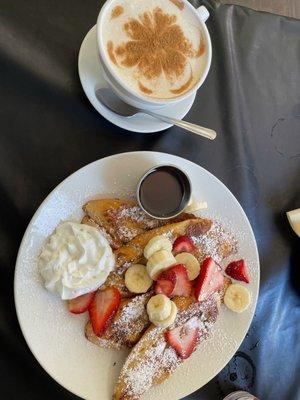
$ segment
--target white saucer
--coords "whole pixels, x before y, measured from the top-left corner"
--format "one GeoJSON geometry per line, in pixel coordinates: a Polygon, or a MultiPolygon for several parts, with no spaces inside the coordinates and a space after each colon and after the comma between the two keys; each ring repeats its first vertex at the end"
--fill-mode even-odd
{"type": "MultiPolygon", "coordinates": [[[[101,115],[112,123],[120,127],[130,131],[146,133],[162,131],[172,126],[172,125],[162,122],[144,114],[139,114],[131,118],[119,116],[109,110],[96,99],[95,93],[95,89],[108,86],[104,78],[99,58],[96,37],[96,25],[87,34],[83,41],[79,52],[78,65],[79,75],[82,86],[86,95],[93,106],[101,115]]],[[[182,119],[188,112],[191,108],[194,102],[196,94],[192,94],[191,96],[177,104],[165,107],[160,110],[161,114],[179,119],[182,119]]]]}

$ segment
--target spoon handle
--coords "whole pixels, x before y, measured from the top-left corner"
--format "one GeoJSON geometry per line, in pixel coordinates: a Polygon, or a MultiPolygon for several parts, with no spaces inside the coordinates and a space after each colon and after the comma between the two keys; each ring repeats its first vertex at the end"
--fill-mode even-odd
{"type": "Polygon", "coordinates": [[[160,120],[167,123],[181,127],[181,128],[194,133],[198,135],[202,136],[211,140],[213,140],[216,138],[217,134],[214,130],[208,128],[202,127],[198,125],[181,120],[176,119],[158,114],[155,113],[151,111],[145,110],[140,110],[140,111],[160,120]]]}

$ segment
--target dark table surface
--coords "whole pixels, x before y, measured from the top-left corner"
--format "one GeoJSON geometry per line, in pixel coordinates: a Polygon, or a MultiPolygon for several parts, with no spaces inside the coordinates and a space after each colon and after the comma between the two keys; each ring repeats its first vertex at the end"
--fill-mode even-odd
{"type": "MultiPolygon", "coordinates": [[[[88,102],[80,85],[77,72],[77,56],[82,39],[94,23],[101,4],[98,0],[83,1],[75,0],[0,0],[0,194],[0,261],[1,265],[0,292],[0,361],[1,399],[73,399],[77,398],[54,382],[39,365],[25,343],[16,318],[13,296],[14,263],[21,238],[34,212],[44,198],[60,181],[85,164],[108,155],[131,150],[153,150],[167,152],[184,157],[206,168],[226,184],[242,204],[255,232],[261,260],[261,289],[255,317],[248,334],[236,355],[218,376],[188,399],[218,399],[236,388],[246,389],[265,400],[300,400],[299,374],[300,368],[300,311],[299,304],[300,282],[296,278],[296,271],[300,266],[300,251],[299,240],[291,230],[284,212],[300,206],[300,21],[233,6],[219,6],[212,2],[203,2],[210,8],[211,14],[208,25],[213,45],[213,63],[207,80],[199,91],[196,101],[187,119],[213,128],[220,134],[214,143],[184,134],[176,128],[155,134],[132,134],[117,128],[102,118],[88,102]]],[[[193,1],[198,7],[201,1],[193,1]]]]}

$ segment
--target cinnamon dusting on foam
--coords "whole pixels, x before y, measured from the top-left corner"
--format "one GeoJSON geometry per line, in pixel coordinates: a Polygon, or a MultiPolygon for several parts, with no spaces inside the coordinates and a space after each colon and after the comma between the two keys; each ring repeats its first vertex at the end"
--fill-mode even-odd
{"type": "Polygon", "coordinates": [[[197,18],[187,9],[183,0],[170,0],[161,5],[160,0],[152,0],[153,6],[149,10],[139,4],[134,11],[126,5],[132,0],[124,0],[124,5],[116,1],[116,6],[112,8],[108,15],[106,25],[103,32],[107,48],[107,55],[112,64],[118,68],[118,75],[131,87],[137,91],[152,97],[165,99],[175,97],[190,89],[200,79],[206,60],[202,57],[206,50],[206,45],[203,33],[197,23],[197,18]],[[116,20],[112,19],[120,14],[122,8],[122,17],[116,20]]]}
{"type": "Polygon", "coordinates": [[[140,90],[144,93],[149,95],[153,93],[153,91],[146,87],[139,81],[138,83],[139,87],[140,90]]]}
{"type": "Polygon", "coordinates": [[[116,65],[118,65],[118,63],[115,57],[114,50],[114,46],[112,41],[108,41],[107,44],[107,50],[110,60],[116,65]]]}
{"type": "Polygon", "coordinates": [[[193,80],[193,75],[192,72],[189,78],[180,88],[176,89],[170,89],[171,92],[177,95],[181,94],[187,90],[191,84],[193,80]]]}
{"type": "Polygon", "coordinates": [[[181,0],[170,0],[173,4],[181,10],[183,10],[185,6],[183,1],[181,0]]]}
{"type": "Polygon", "coordinates": [[[124,8],[122,6],[118,5],[114,7],[111,12],[111,19],[114,19],[118,17],[124,12],[124,8]]]}
{"type": "Polygon", "coordinates": [[[176,23],[177,17],[163,12],[161,8],[157,7],[151,12],[145,12],[138,17],[138,19],[133,18],[124,24],[124,29],[127,35],[131,40],[116,48],[116,55],[122,59],[121,64],[126,67],[130,67],[137,66],[140,76],[150,80],[157,78],[163,73],[167,79],[173,79],[183,74],[187,63],[187,58],[193,56],[194,51],[191,43],[185,36],[180,26],[176,23]]]}

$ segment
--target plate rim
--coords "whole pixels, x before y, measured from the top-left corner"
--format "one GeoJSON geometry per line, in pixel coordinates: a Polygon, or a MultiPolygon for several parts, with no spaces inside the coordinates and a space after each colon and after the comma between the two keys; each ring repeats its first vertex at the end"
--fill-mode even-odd
{"type": "MultiPolygon", "coordinates": [[[[242,339],[235,347],[234,354],[244,341],[254,317],[260,292],[260,261],[256,239],[250,222],[243,208],[237,199],[227,186],[218,178],[209,171],[196,163],[185,158],[173,154],[157,151],[129,151],[127,152],[118,153],[103,157],[89,163],[76,170],[65,178],[56,186],[49,193],[40,204],[34,213],[29,222],[21,240],[16,258],[14,274],[14,300],[17,318],[22,334],[29,349],[38,363],[49,376],[64,389],[81,398],[81,394],[73,391],[69,386],[65,384],[59,379],[51,374],[30,345],[29,340],[26,335],[21,322],[17,299],[16,286],[16,278],[19,268],[21,254],[25,241],[27,235],[42,208],[52,193],[61,187],[66,181],[70,179],[76,174],[87,168],[91,167],[100,161],[109,159],[110,158],[116,158],[123,155],[143,154],[154,155],[163,155],[175,157],[183,160],[195,165],[205,171],[210,177],[218,182],[225,189],[242,212],[249,229],[254,245],[255,254],[257,261],[258,272],[257,277],[257,294],[252,314],[247,323],[245,333],[242,339]]],[[[230,359],[222,365],[217,374],[209,380],[206,384],[212,380],[228,363],[230,359]]],[[[203,385],[186,395],[190,395],[204,386],[203,385]]]]}

